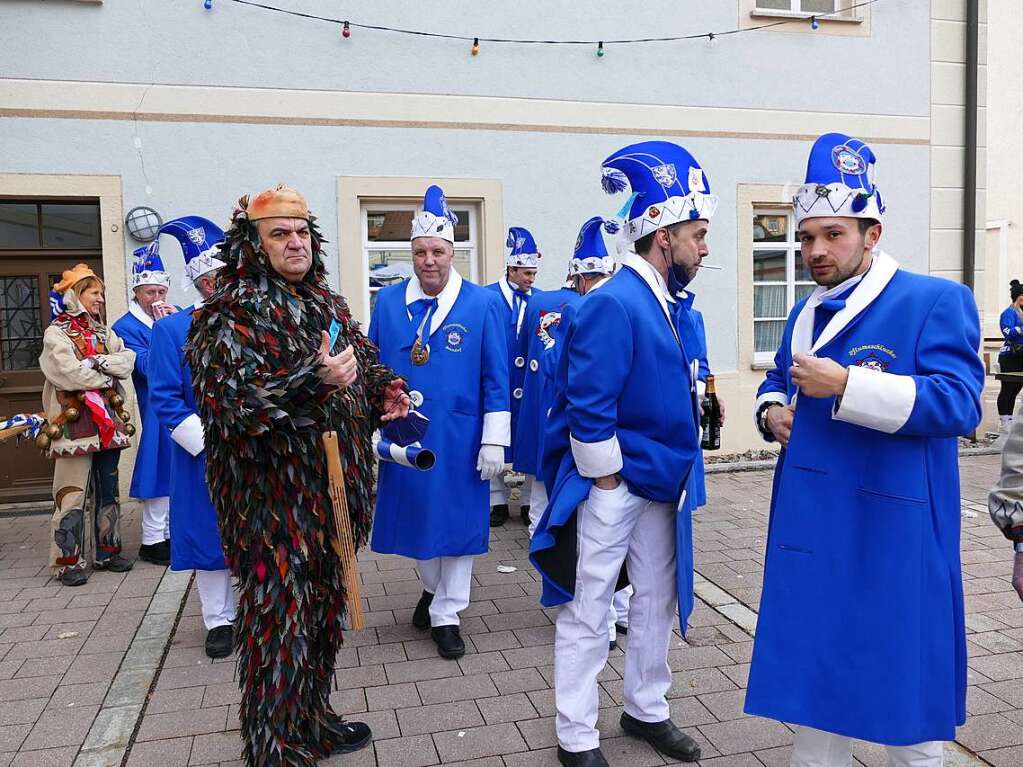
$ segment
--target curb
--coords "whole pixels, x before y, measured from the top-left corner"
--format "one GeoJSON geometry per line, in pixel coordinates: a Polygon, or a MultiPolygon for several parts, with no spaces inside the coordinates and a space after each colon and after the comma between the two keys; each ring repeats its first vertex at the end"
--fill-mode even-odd
{"type": "MultiPolygon", "coordinates": [[[[712,464],[706,464],[704,470],[705,474],[748,472],[773,470],[777,462],[775,458],[770,460],[763,460],[739,462],[728,462],[712,464]]],[[[962,448],[958,453],[960,457],[968,457],[994,455],[1001,455],[1001,449],[990,447],[977,447],[975,448],[962,448]]]]}
{"type": "Polygon", "coordinates": [[[153,683],[173,636],[173,630],[179,618],[193,575],[191,571],[174,572],[167,568],[104,699],[100,709],[74,762],[74,767],[120,767],[125,760],[129,745],[141,718],[153,683]]]}

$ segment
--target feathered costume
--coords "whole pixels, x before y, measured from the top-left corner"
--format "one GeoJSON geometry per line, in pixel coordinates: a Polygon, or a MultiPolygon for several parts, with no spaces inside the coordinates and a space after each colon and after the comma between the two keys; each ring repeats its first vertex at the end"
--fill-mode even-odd
{"type": "Polygon", "coordinates": [[[346,595],[336,543],[321,434],[336,429],[341,444],[351,524],[356,546],[364,544],[370,528],[374,491],[371,436],[379,424],[388,385],[398,377],[379,363],[377,351],[352,319],[346,301],[329,289],[320,252],[321,239],[309,216],[313,247],[313,266],[301,282],[291,285],[275,272],[261,246],[248,198],[242,198],[223,247],[219,288],[193,321],[187,352],[206,440],[208,484],[217,511],[228,567],[240,583],[236,638],[242,699],[240,712],[244,762],[248,766],[281,765],[306,767],[327,756],[340,742],[340,718],[330,709],[329,696],[346,606],[346,595]],[[341,325],[334,352],[353,344],[359,365],[359,379],[342,392],[320,380],[317,350],[334,319],[341,325]]]}

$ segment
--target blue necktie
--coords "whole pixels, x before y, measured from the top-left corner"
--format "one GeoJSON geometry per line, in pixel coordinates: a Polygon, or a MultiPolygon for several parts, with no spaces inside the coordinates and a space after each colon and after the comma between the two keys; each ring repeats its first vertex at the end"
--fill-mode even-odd
{"type": "Polygon", "coordinates": [[[834,315],[846,307],[846,299],[855,287],[854,287],[848,291],[841,297],[828,298],[823,300],[815,309],[814,317],[813,340],[815,343],[823,331],[834,315]]]}
{"type": "Polygon", "coordinates": [[[428,329],[430,319],[438,304],[438,298],[424,298],[413,301],[408,307],[411,314],[411,320],[412,324],[415,329],[415,335],[414,339],[428,338],[430,334],[428,329]]]}

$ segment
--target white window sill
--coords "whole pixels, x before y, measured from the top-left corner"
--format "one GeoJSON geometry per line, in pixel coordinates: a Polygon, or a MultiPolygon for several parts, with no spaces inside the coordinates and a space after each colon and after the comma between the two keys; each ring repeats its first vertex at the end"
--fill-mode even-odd
{"type": "Polygon", "coordinates": [[[814,17],[820,22],[827,23],[862,24],[864,19],[854,15],[830,14],[818,14],[771,9],[755,9],[750,12],[750,17],[755,19],[760,18],[801,20],[808,20],[814,17]]]}
{"type": "Polygon", "coordinates": [[[769,370],[774,368],[773,360],[771,361],[766,360],[760,361],[754,360],[750,365],[750,370],[769,370]]]}

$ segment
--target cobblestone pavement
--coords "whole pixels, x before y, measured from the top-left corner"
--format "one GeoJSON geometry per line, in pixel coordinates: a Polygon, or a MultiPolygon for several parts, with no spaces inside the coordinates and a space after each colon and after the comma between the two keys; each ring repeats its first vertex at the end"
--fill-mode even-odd
{"type": "MultiPolygon", "coordinates": [[[[231,659],[211,663],[202,652],[203,631],[194,588],[177,614],[188,578],[141,564],[126,577],[99,572],[84,589],[70,590],[48,581],[43,571],[46,517],[0,518],[0,765],[131,765],[238,767],[240,745],[237,729],[238,691],[231,659]],[[146,668],[158,654],[158,678],[146,668]]],[[[422,588],[408,559],[363,554],[361,566],[368,629],[349,635],[339,657],[334,707],[352,718],[369,722],[375,733],[373,747],[322,763],[327,766],[389,767],[471,763],[483,767],[554,765],[553,612],[538,608],[539,581],[526,559],[526,530],[514,520],[493,533],[490,554],[477,560],[471,606],[462,614],[468,654],[457,662],[440,660],[429,637],[411,626],[409,617],[422,588]],[[497,572],[498,564],[516,567],[514,573],[497,572]]],[[[675,636],[669,659],[675,680],[669,696],[673,718],[703,744],[705,767],[785,767],[792,733],[784,724],[743,716],[741,709],[752,643],[750,635],[760,594],[765,523],[770,491],[769,471],[708,475],[709,505],[698,513],[694,530],[700,596],[687,641],[675,636]]],[[[998,471],[997,455],[963,458],[963,554],[970,656],[969,720],[949,753],[949,764],[984,764],[1005,767],[1023,765],[1023,606],[1010,587],[1011,550],[986,516],[985,496],[998,471]]],[[[641,767],[666,763],[644,743],[623,736],[617,722],[622,702],[623,651],[616,650],[600,678],[602,746],[611,764],[641,767]]],[[[883,750],[861,744],[854,753],[866,767],[885,764],[883,750]]]]}

